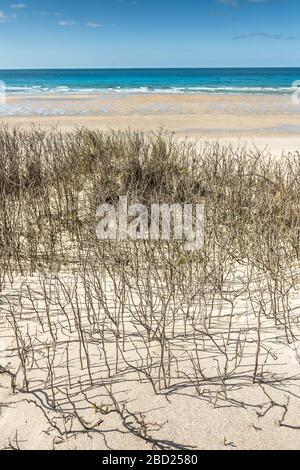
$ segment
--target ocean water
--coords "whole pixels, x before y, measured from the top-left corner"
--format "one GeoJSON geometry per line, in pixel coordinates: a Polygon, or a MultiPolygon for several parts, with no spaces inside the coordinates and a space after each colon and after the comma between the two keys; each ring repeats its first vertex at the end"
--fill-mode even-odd
{"type": "Polygon", "coordinates": [[[292,92],[292,84],[300,79],[300,68],[250,68],[202,69],[101,69],[37,70],[0,70],[0,79],[5,85],[5,90],[8,95],[29,94],[54,94],[109,93],[175,93],[252,94],[288,94],[292,92]]]}

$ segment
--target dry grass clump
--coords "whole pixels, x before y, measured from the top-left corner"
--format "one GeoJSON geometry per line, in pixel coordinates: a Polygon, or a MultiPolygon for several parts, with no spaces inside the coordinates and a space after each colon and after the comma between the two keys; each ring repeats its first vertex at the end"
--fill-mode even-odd
{"type": "MultiPolygon", "coordinates": [[[[139,133],[102,133],[83,129],[70,133],[11,130],[2,127],[0,134],[0,283],[1,332],[11,335],[10,366],[1,366],[1,373],[10,377],[13,391],[20,393],[40,407],[49,421],[51,429],[63,439],[78,433],[99,434],[106,440],[100,426],[113,413],[125,429],[157,448],[173,448],[177,445],[154,437],[161,429],[161,423],[149,424],[142,413],[131,411],[125,399],[118,398],[121,383],[150,384],[154,393],[169,396],[178,392],[193,394],[216,405],[225,401],[235,406],[248,406],[236,399],[235,390],[249,386],[273,389],[287,380],[282,361],[275,362],[280,348],[292,348],[300,338],[298,317],[300,225],[300,159],[298,154],[275,159],[258,151],[221,146],[217,143],[200,146],[187,142],[179,142],[160,133],[145,136],[139,133]],[[96,236],[96,208],[102,202],[117,203],[119,196],[127,196],[132,201],[144,203],[203,203],[205,207],[205,245],[199,252],[186,252],[181,241],[100,242],[96,236]],[[105,404],[98,403],[102,395],[105,404]]],[[[298,374],[297,363],[293,373],[298,374]]]]}

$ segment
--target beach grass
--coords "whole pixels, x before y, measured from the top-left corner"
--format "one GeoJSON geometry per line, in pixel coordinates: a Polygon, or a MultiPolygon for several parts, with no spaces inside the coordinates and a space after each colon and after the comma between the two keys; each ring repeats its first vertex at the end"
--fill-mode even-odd
{"type": "MultiPolygon", "coordinates": [[[[198,445],[192,436],[174,435],[163,410],[148,418],[154,399],[189,401],[191,415],[195,400],[207,403],[206,413],[213,414],[215,408],[228,407],[254,412],[256,420],[264,419],[275,406],[281,412],[277,429],[289,426],[287,415],[299,371],[298,343],[299,339],[298,301],[300,288],[299,252],[300,246],[300,159],[297,153],[277,158],[253,148],[238,148],[213,142],[200,145],[194,142],[177,140],[158,131],[146,135],[136,132],[115,132],[103,133],[82,128],[71,132],[11,129],[0,129],[0,336],[9,345],[0,358],[0,379],[7,378],[10,395],[7,404],[25,400],[28,406],[34,405],[50,435],[53,448],[88,434],[105,448],[120,446],[119,441],[109,437],[108,429],[118,428],[141,446],[145,445],[157,449],[180,449],[198,445]],[[201,251],[187,252],[183,241],[98,241],[96,230],[96,214],[99,204],[117,204],[120,196],[127,196],[131,203],[203,204],[205,214],[205,240],[201,251]],[[285,392],[278,398],[280,387],[285,392]]],[[[11,440],[1,444],[12,447],[20,445],[11,440]]],[[[223,435],[223,447],[232,445],[223,435]]]]}

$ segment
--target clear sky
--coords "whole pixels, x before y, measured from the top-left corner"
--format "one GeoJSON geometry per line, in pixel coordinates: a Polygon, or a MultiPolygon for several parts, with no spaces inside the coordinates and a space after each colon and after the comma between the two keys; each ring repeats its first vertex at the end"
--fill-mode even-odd
{"type": "Polygon", "coordinates": [[[0,68],[33,68],[106,67],[191,67],[288,66],[295,67],[300,66],[300,0],[27,0],[14,0],[8,1],[0,0],[0,68]]]}

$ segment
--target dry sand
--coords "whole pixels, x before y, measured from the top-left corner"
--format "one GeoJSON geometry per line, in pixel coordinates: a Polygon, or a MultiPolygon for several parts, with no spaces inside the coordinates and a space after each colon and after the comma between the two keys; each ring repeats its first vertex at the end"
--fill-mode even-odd
{"type": "Polygon", "coordinates": [[[86,126],[92,129],[109,130],[124,130],[129,129],[149,132],[161,128],[168,132],[173,132],[179,137],[189,137],[202,140],[217,139],[224,143],[231,142],[235,144],[253,144],[261,148],[267,147],[273,153],[292,152],[300,150],[300,107],[292,103],[291,96],[216,95],[176,95],[166,94],[140,95],[109,94],[103,95],[20,96],[6,98],[12,113],[23,113],[23,115],[0,117],[0,123],[12,126],[30,127],[34,125],[44,128],[57,127],[65,131],[72,131],[75,127],[86,126]]]}
{"type": "MultiPolygon", "coordinates": [[[[27,366],[31,393],[12,393],[10,376],[1,375],[0,401],[1,405],[0,432],[0,447],[18,446],[22,449],[151,449],[153,445],[132,434],[117,414],[100,415],[98,408],[111,403],[104,385],[109,386],[120,405],[126,404],[127,425],[138,424],[127,415],[128,411],[149,423],[149,435],[165,448],[214,449],[276,449],[299,448],[300,399],[298,382],[300,367],[294,344],[287,347],[282,330],[274,327],[272,319],[263,319],[262,338],[267,354],[261,353],[261,365],[265,362],[264,373],[268,379],[263,386],[257,384],[251,385],[251,370],[256,351],[256,319],[246,298],[241,298],[235,309],[232,337],[244,327],[248,334],[242,362],[232,379],[227,379],[225,388],[217,373],[217,358],[223,364],[218,351],[211,342],[200,352],[203,371],[207,377],[216,377],[211,381],[201,381],[200,394],[196,392],[195,380],[189,356],[195,349],[194,340],[188,329],[186,337],[173,340],[172,350],[179,362],[179,368],[186,373],[176,377],[176,367],[172,366],[172,378],[168,393],[155,394],[151,384],[127,366],[138,364],[140,357],[147,363],[147,355],[141,339],[134,327],[133,315],[138,301],[128,303],[124,313],[125,344],[119,343],[125,357],[119,357],[118,371],[114,370],[116,362],[115,340],[108,322],[105,335],[106,353],[112,374],[109,379],[107,366],[96,331],[87,340],[92,365],[93,387],[90,383],[85,358],[82,369],[74,315],[62,292],[62,285],[56,281],[49,284],[46,278],[34,276],[29,279],[15,279],[15,284],[2,292],[0,334],[7,351],[1,353],[1,365],[15,372],[18,362],[12,330],[10,306],[14,305],[20,331],[27,345],[30,337],[35,355],[30,354],[27,366]],[[52,327],[56,324],[58,337],[56,354],[46,352],[51,339],[47,325],[46,304],[41,290],[46,279],[46,292],[52,291],[52,300],[48,311],[52,327]],[[70,417],[74,411],[65,392],[66,388],[84,424],[70,417]],[[41,322],[30,305],[27,286],[32,290],[41,322]],[[54,300],[58,292],[65,307],[65,313],[60,310],[54,300]],[[50,360],[55,366],[54,378],[49,378],[47,364],[50,360]],[[52,380],[55,388],[56,411],[50,410],[53,403],[52,380]],[[73,429],[68,436],[61,436],[59,430],[65,429],[73,429]],[[67,374],[67,343],[70,375],[67,374]],[[89,433],[83,426],[96,426],[89,433]]],[[[60,274],[61,281],[71,290],[75,288],[78,294],[83,330],[90,331],[81,284],[73,274],[60,274]]],[[[225,305],[220,313],[217,308],[213,318],[211,333],[223,331],[225,335],[228,327],[228,309],[225,305]]],[[[115,288],[108,279],[103,281],[112,315],[116,304],[115,288]]],[[[235,360],[235,340],[228,349],[230,370],[235,360]]],[[[293,320],[299,315],[299,304],[296,296],[294,305],[293,320]]],[[[159,346],[153,343],[152,357],[159,357],[159,346]]],[[[177,317],[176,330],[183,332],[177,317]]],[[[19,372],[17,385],[21,384],[23,375],[19,372]]],[[[97,314],[106,317],[101,308],[97,314]]]]}

